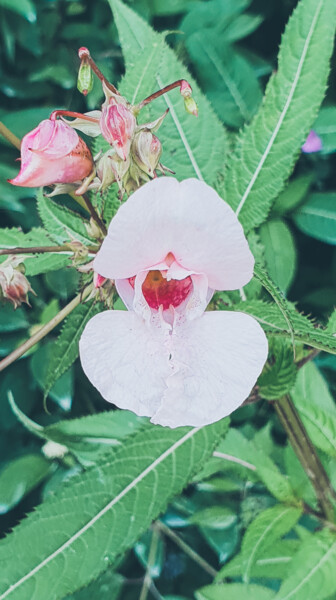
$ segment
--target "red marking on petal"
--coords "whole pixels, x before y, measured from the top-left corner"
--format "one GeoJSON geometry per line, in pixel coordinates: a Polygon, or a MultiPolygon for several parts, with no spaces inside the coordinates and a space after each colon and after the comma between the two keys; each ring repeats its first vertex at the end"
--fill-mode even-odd
{"type": "Polygon", "coordinates": [[[170,306],[177,307],[187,298],[192,288],[192,281],[190,276],[189,276],[182,280],[176,280],[172,279],[168,281],[163,277],[161,271],[155,270],[149,272],[142,286],[143,294],[149,306],[157,311],[162,304],[163,310],[167,310],[170,306]]]}

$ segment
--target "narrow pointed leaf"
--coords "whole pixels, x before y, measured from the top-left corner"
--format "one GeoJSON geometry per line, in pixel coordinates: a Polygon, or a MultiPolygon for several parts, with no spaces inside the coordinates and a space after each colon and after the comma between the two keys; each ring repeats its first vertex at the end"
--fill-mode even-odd
{"type": "Polygon", "coordinates": [[[236,212],[246,231],[260,224],[265,220],[274,198],[278,195],[291,172],[298,153],[312,125],[325,92],[329,67],[329,61],[333,47],[336,22],[336,5],[334,0],[301,0],[287,25],[280,49],[277,72],[272,77],[267,87],[265,99],[258,113],[251,123],[242,132],[237,142],[236,150],[228,166],[228,171],[221,192],[224,198],[236,212]]]}
{"type": "Polygon", "coordinates": [[[166,507],[169,500],[183,488],[211,454],[220,437],[227,430],[228,420],[223,420],[215,424],[201,429],[181,428],[174,430],[151,425],[126,441],[122,448],[110,454],[109,459],[71,481],[24,520],[0,545],[0,560],[2,574],[0,584],[0,600],[39,600],[43,598],[58,600],[94,579],[131,546],[166,507]],[[45,536],[46,526],[49,532],[45,536]]]}

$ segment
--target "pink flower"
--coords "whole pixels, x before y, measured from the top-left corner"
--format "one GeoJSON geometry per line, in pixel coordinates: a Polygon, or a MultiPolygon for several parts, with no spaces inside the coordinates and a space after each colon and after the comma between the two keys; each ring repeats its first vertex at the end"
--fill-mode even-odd
{"type": "Polygon", "coordinates": [[[104,277],[114,279],[119,294],[129,311],[103,311],[88,322],[80,341],[80,356],[84,372],[106,400],[142,416],[150,416],[152,422],[171,427],[187,425],[201,426],[217,421],[237,408],[249,394],[267,358],[267,340],[259,324],[250,316],[237,312],[204,312],[214,290],[233,290],[245,285],[252,278],[254,262],[241,226],[231,208],[206,184],[193,178],[180,182],[171,177],[154,179],[136,191],[120,209],[110,224],[108,234],[94,261],[94,269],[104,277]]]}
{"type": "Polygon", "coordinates": [[[301,148],[302,152],[307,153],[312,153],[317,152],[322,150],[322,141],[320,137],[318,136],[314,130],[311,130],[305,142],[302,146],[301,148]]]}
{"type": "Polygon", "coordinates": [[[134,115],[128,107],[124,98],[110,95],[108,103],[105,103],[102,108],[102,112],[100,120],[100,124],[101,132],[110,145],[112,145],[118,155],[122,160],[126,160],[130,152],[131,140],[132,140],[136,125],[136,120],[134,115]]]}
{"type": "Polygon", "coordinates": [[[26,187],[36,187],[50,185],[56,183],[71,183],[79,181],[89,175],[93,167],[93,161],[91,153],[84,141],[80,138],[75,130],[62,121],[46,119],[42,121],[36,128],[24,136],[21,146],[21,168],[17,177],[8,181],[14,185],[26,187]]]}

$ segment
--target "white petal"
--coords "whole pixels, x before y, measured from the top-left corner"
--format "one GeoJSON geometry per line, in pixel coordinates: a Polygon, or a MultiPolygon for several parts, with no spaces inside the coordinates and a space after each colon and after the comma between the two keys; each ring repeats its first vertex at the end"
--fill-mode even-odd
{"type": "Polygon", "coordinates": [[[80,358],[84,372],[92,383],[106,400],[121,408],[131,410],[140,416],[152,416],[159,406],[166,388],[165,381],[171,372],[171,367],[168,360],[169,351],[165,349],[165,343],[169,334],[159,327],[148,326],[133,312],[109,310],[98,314],[90,320],[85,329],[80,340],[80,358]]]}
{"type": "Polygon", "coordinates": [[[108,235],[105,239],[94,261],[94,269],[107,278],[118,279],[130,277],[142,270],[149,269],[164,260],[169,252],[173,253],[177,262],[187,270],[207,275],[210,288],[215,289],[236,289],[246,284],[252,278],[254,261],[238,219],[232,210],[209,185],[194,179],[188,179],[180,183],[176,179],[169,177],[161,177],[151,181],[132,194],[125,204],[121,206],[110,225],[108,235]]]}
{"type": "Polygon", "coordinates": [[[225,312],[208,312],[201,317],[176,328],[171,350],[174,373],[166,380],[167,388],[160,407],[151,419],[153,423],[174,427],[186,425],[201,426],[212,423],[226,416],[239,407],[248,396],[260,373],[267,358],[268,346],[266,337],[261,327],[253,318],[243,313],[225,312]]]}

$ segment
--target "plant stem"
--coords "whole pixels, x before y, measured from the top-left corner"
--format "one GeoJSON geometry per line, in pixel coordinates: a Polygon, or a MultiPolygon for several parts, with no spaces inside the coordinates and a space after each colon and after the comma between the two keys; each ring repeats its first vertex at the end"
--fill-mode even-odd
{"type": "Polygon", "coordinates": [[[1,135],[9,142],[19,150],[21,149],[21,140],[14,134],[1,122],[0,123],[0,135],[1,135]]]}
{"type": "Polygon", "coordinates": [[[161,521],[156,521],[156,527],[164,533],[168,537],[177,545],[178,545],[185,554],[195,562],[213,578],[217,577],[217,571],[204,559],[187,544],[175,533],[161,521]]]}
{"type": "Polygon", "coordinates": [[[61,110],[56,110],[51,113],[49,118],[53,121],[57,119],[57,117],[62,116],[68,116],[85,120],[90,122],[99,123],[99,119],[92,117],[86,115],[81,113],[72,111],[65,110],[59,109],[61,110]]]}
{"type": "Polygon", "coordinates": [[[314,488],[322,512],[326,520],[332,523],[334,522],[334,511],[333,502],[336,498],[336,494],[332,487],[327,474],[311,441],[292,400],[288,395],[287,395],[273,403],[278,416],[287,434],[291,444],[314,488]]]}
{"type": "MultiPolygon", "coordinates": [[[[66,244],[58,246],[51,246],[29,247],[16,247],[12,248],[0,249],[0,255],[29,254],[52,253],[62,252],[66,251],[70,253],[72,252],[71,248],[66,244]]],[[[91,253],[97,251],[97,247],[88,247],[88,249],[91,253]]]]}
{"type": "Polygon", "coordinates": [[[177,87],[181,87],[181,85],[184,80],[180,79],[168,85],[147,97],[136,106],[137,110],[141,110],[144,106],[148,104],[157,98],[177,87]]]}
{"type": "Polygon", "coordinates": [[[147,600],[148,592],[151,586],[152,582],[151,574],[151,570],[155,562],[156,555],[160,536],[159,531],[156,527],[153,527],[152,532],[152,536],[147,565],[146,573],[144,579],[143,584],[139,598],[139,600],[147,600]]]}
{"type": "Polygon", "coordinates": [[[0,362],[0,372],[2,371],[16,360],[26,353],[28,350],[41,340],[60,323],[88,296],[92,289],[92,285],[90,285],[79,294],[68,304],[54,317],[47,323],[41,327],[38,331],[22,344],[1,361],[0,362]]]}

